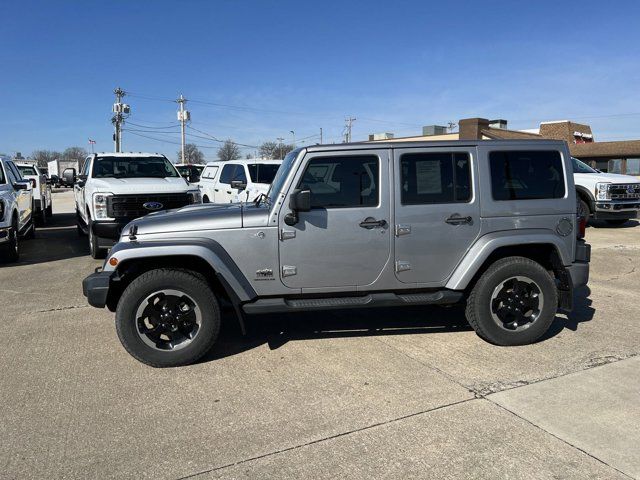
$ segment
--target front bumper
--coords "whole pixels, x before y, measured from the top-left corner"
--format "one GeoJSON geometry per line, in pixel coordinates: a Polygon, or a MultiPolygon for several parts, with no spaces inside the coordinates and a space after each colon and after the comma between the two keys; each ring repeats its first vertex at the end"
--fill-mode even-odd
{"type": "Polygon", "coordinates": [[[111,278],[113,272],[96,271],[96,272],[86,277],[82,283],[84,296],[87,298],[89,304],[97,308],[104,308],[106,304],[108,295],[111,278]]]}
{"type": "Polygon", "coordinates": [[[594,216],[595,219],[629,219],[636,218],[637,214],[640,209],[640,200],[631,202],[625,201],[598,201],[595,203],[594,216]]]}
{"type": "Polygon", "coordinates": [[[112,244],[120,238],[123,229],[132,219],[121,219],[123,220],[100,221],[96,221],[92,222],[93,235],[101,239],[106,239],[113,240],[112,244]]]}

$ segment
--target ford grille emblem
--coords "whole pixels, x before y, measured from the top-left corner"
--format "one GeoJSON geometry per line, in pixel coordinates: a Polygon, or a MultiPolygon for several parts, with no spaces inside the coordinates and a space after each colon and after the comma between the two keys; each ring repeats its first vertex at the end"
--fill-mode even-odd
{"type": "Polygon", "coordinates": [[[163,208],[163,204],[159,202],[147,202],[143,204],[144,208],[151,211],[159,210],[163,208]]]}

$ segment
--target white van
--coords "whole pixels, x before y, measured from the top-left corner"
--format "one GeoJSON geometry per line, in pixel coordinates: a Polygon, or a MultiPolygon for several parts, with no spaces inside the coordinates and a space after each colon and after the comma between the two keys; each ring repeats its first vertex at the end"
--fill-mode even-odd
{"type": "Polygon", "coordinates": [[[223,162],[219,161],[208,163],[202,173],[200,180],[197,184],[202,192],[203,203],[234,203],[251,201],[261,194],[266,194],[273,179],[282,161],[278,160],[248,159],[223,162]]]}

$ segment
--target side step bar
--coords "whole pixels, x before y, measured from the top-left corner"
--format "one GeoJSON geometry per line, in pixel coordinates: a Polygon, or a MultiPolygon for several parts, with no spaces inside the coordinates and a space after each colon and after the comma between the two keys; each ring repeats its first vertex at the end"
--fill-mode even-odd
{"type": "Polygon", "coordinates": [[[451,304],[460,301],[463,296],[462,292],[450,290],[443,290],[434,292],[397,294],[393,293],[373,293],[361,296],[322,298],[266,298],[242,305],[243,311],[248,314],[274,313],[300,311],[357,308],[403,306],[412,305],[451,304]]]}

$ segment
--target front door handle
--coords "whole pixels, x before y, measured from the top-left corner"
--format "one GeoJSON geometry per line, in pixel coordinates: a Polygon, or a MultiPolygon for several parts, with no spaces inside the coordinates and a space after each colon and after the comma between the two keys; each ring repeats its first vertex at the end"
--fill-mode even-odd
{"type": "Polygon", "coordinates": [[[445,220],[446,223],[453,225],[465,224],[469,224],[473,221],[471,216],[464,216],[464,217],[457,214],[454,214],[445,220]]]}
{"type": "Polygon", "coordinates": [[[359,226],[366,229],[371,229],[376,227],[380,227],[384,228],[387,224],[386,220],[376,220],[372,217],[367,217],[364,221],[360,222],[359,226]]]}

